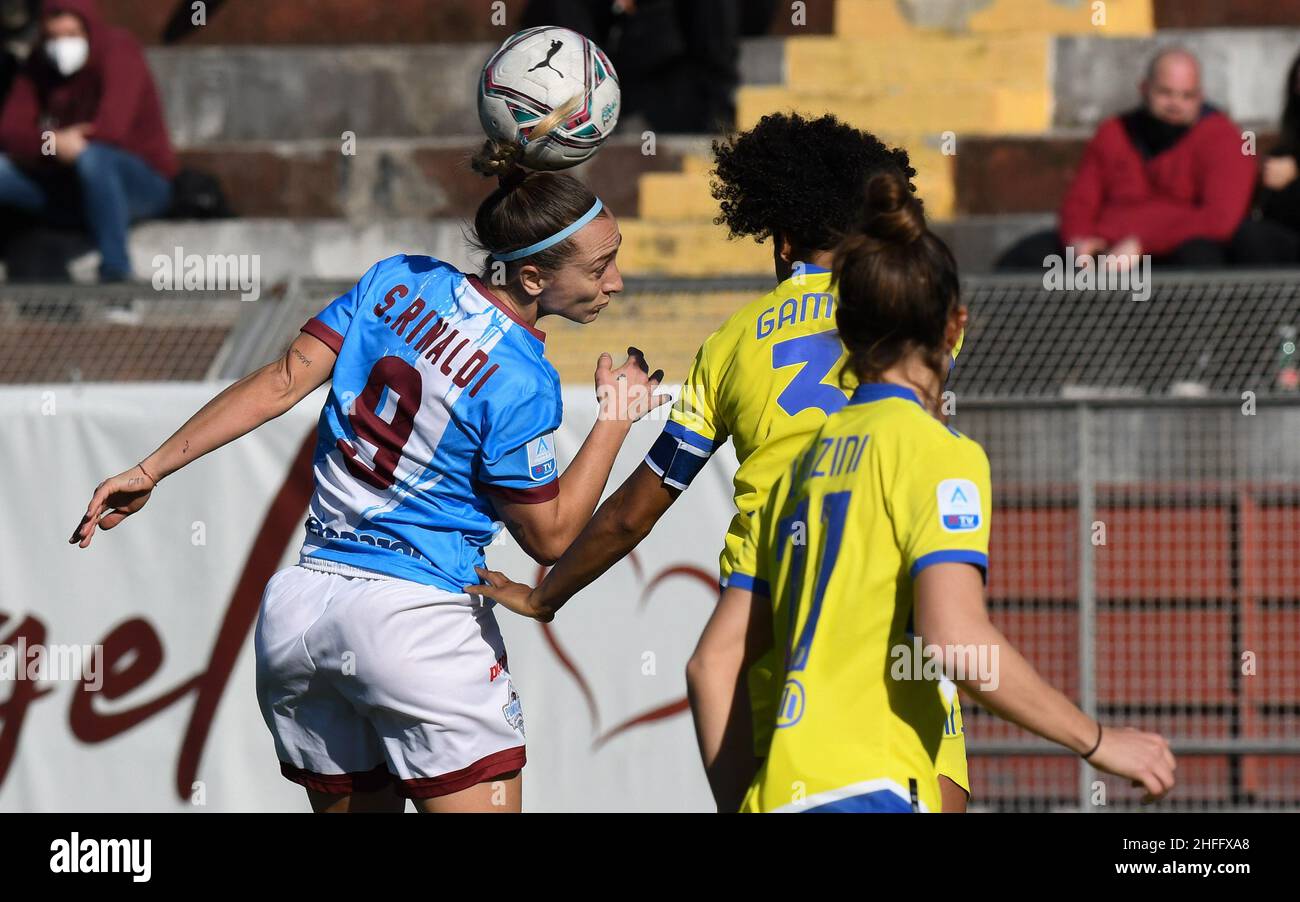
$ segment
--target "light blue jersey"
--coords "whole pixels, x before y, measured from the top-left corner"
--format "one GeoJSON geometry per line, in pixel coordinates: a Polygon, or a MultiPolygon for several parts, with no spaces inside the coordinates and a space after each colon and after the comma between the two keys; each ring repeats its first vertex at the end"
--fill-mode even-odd
{"type": "Polygon", "coordinates": [[[301,327],[337,353],[330,394],[320,417],[314,461],[315,485],[300,563],[311,568],[347,574],[384,574],[456,592],[479,580],[474,571],[495,533],[491,496],[522,503],[544,502],[558,495],[554,434],[562,419],[559,376],[544,356],[544,334],[521,321],[475,277],[430,257],[401,255],[376,263],[354,287],[301,327]]]}

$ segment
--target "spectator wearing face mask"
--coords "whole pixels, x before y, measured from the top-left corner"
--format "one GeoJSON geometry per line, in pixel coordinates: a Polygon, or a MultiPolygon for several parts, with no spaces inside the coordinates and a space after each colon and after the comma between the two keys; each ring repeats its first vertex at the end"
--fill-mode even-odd
{"type": "Polygon", "coordinates": [[[162,215],[169,206],[177,164],[166,130],[157,91],[140,46],[129,33],[100,19],[95,0],[45,0],[42,11],[42,41],[17,74],[0,116],[0,205],[21,211],[52,225],[87,227],[101,253],[100,280],[121,281],[132,278],[127,248],[128,227],[132,222],[162,215]]]}

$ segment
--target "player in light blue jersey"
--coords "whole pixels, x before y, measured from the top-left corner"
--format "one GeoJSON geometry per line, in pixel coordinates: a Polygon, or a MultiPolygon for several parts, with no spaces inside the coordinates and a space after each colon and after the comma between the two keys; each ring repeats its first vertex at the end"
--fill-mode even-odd
{"type": "Polygon", "coordinates": [[[615,218],[583,184],[568,175],[524,171],[514,164],[520,148],[489,143],[474,162],[477,171],[502,178],[475,218],[475,240],[491,255],[482,278],[426,256],[397,255],[372,266],[353,288],[307,322],[282,359],[255,372],[220,393],[140,464],[100,484],[70,541],[88,548],[96,526],[109,530],[143,507],[161,478],[282,414],[327,380],[331,388],[319,422],[314,460],[315,484],[299,563],[274,575],[264,595],[255,638],[258,699],[286,778],[305,786],[316,811],[401,810],[409,797],[424,811],[519,811],[524,747],[523,715],[490,601],[464,593],[502,521],[527,553],[547,565],[559,557],[591,517],[631,422],[668,399],[654,394],[663,373],[651,374],[639,350],[616,370],[608,353],[599,357],[595,378],[602,413],[572,463],[558,475],[553,434],[562,417],[559,377],[544,356],[545,334],[535,326],[542,315],[589,323],[623,286],[616,259],[621,238],[615,218]],[[500,277],[497,289],[485,284],[489,273],[500,277]]]}

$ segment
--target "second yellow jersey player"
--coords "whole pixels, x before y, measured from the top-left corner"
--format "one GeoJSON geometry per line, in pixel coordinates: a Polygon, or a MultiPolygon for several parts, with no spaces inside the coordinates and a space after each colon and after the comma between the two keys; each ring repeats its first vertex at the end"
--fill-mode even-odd
{"type": "MultiPolygon", "coordinates": [[[[663,433],[646,458],[646,463],[672,487],[684,490],[718,447],[731,437],[739,465],[734,477],[736,513],[728,530],[720,557],[720,583],[725,586],[731,580],[753,513],[762,506],[775,482],[827,417],[841,410],[852,395],[852,375],[844,371],[847,356],[835,328],[835,295],[829,270],[801,262],[794,264],[794,274],[769,293],[743,307],[705,341],[698,352],[663,433]]],[[[776,702],[778,656],[774,650],[756,664],[749,675],[755,751],[760,758],[766,753],[776,702]]],[[[947,731],[938,771],[970,794],[960,705],[953,684],[942,685],[940,699],[945,703],[947,731]]]]}
{"type": "Polygon", "coordinates": [[[768,754],[743,803],[744,811],[940,811],[938,772],[964,784],[964,754],[958,776],[944,765],[957,759],[945,738],[956,732],[955,686],[927,678],[910,631],[914,577],[929,564],[961,561],[987,569],[990,499],[988,460],[979,445],[934,420],[909,388],[875,383],[859,386],[846,406],[829,418],[775,486],[762,512],[751,520],[732,577],[773,598],[774,643],[783,660],[781,688],[768,754]]]}

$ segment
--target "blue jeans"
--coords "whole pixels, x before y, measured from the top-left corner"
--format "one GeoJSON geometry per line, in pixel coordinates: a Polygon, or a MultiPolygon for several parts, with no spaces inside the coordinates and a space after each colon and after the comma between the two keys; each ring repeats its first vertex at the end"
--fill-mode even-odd
{"type": "Polygon", "coordinates": [[[60,226],[87,225],[101,255],[100,278],[105,281],[126,279],[132,276],[127,248],[128,228],[133,221],[161,216],[171,204],[171,183],[140,158],[126,151],[103,143],[89,142],[86,148],[66,173],[54,171],[34,175],[16,166],[8,156],[0,153],[0,205],[20,210],[60,226]]]}

